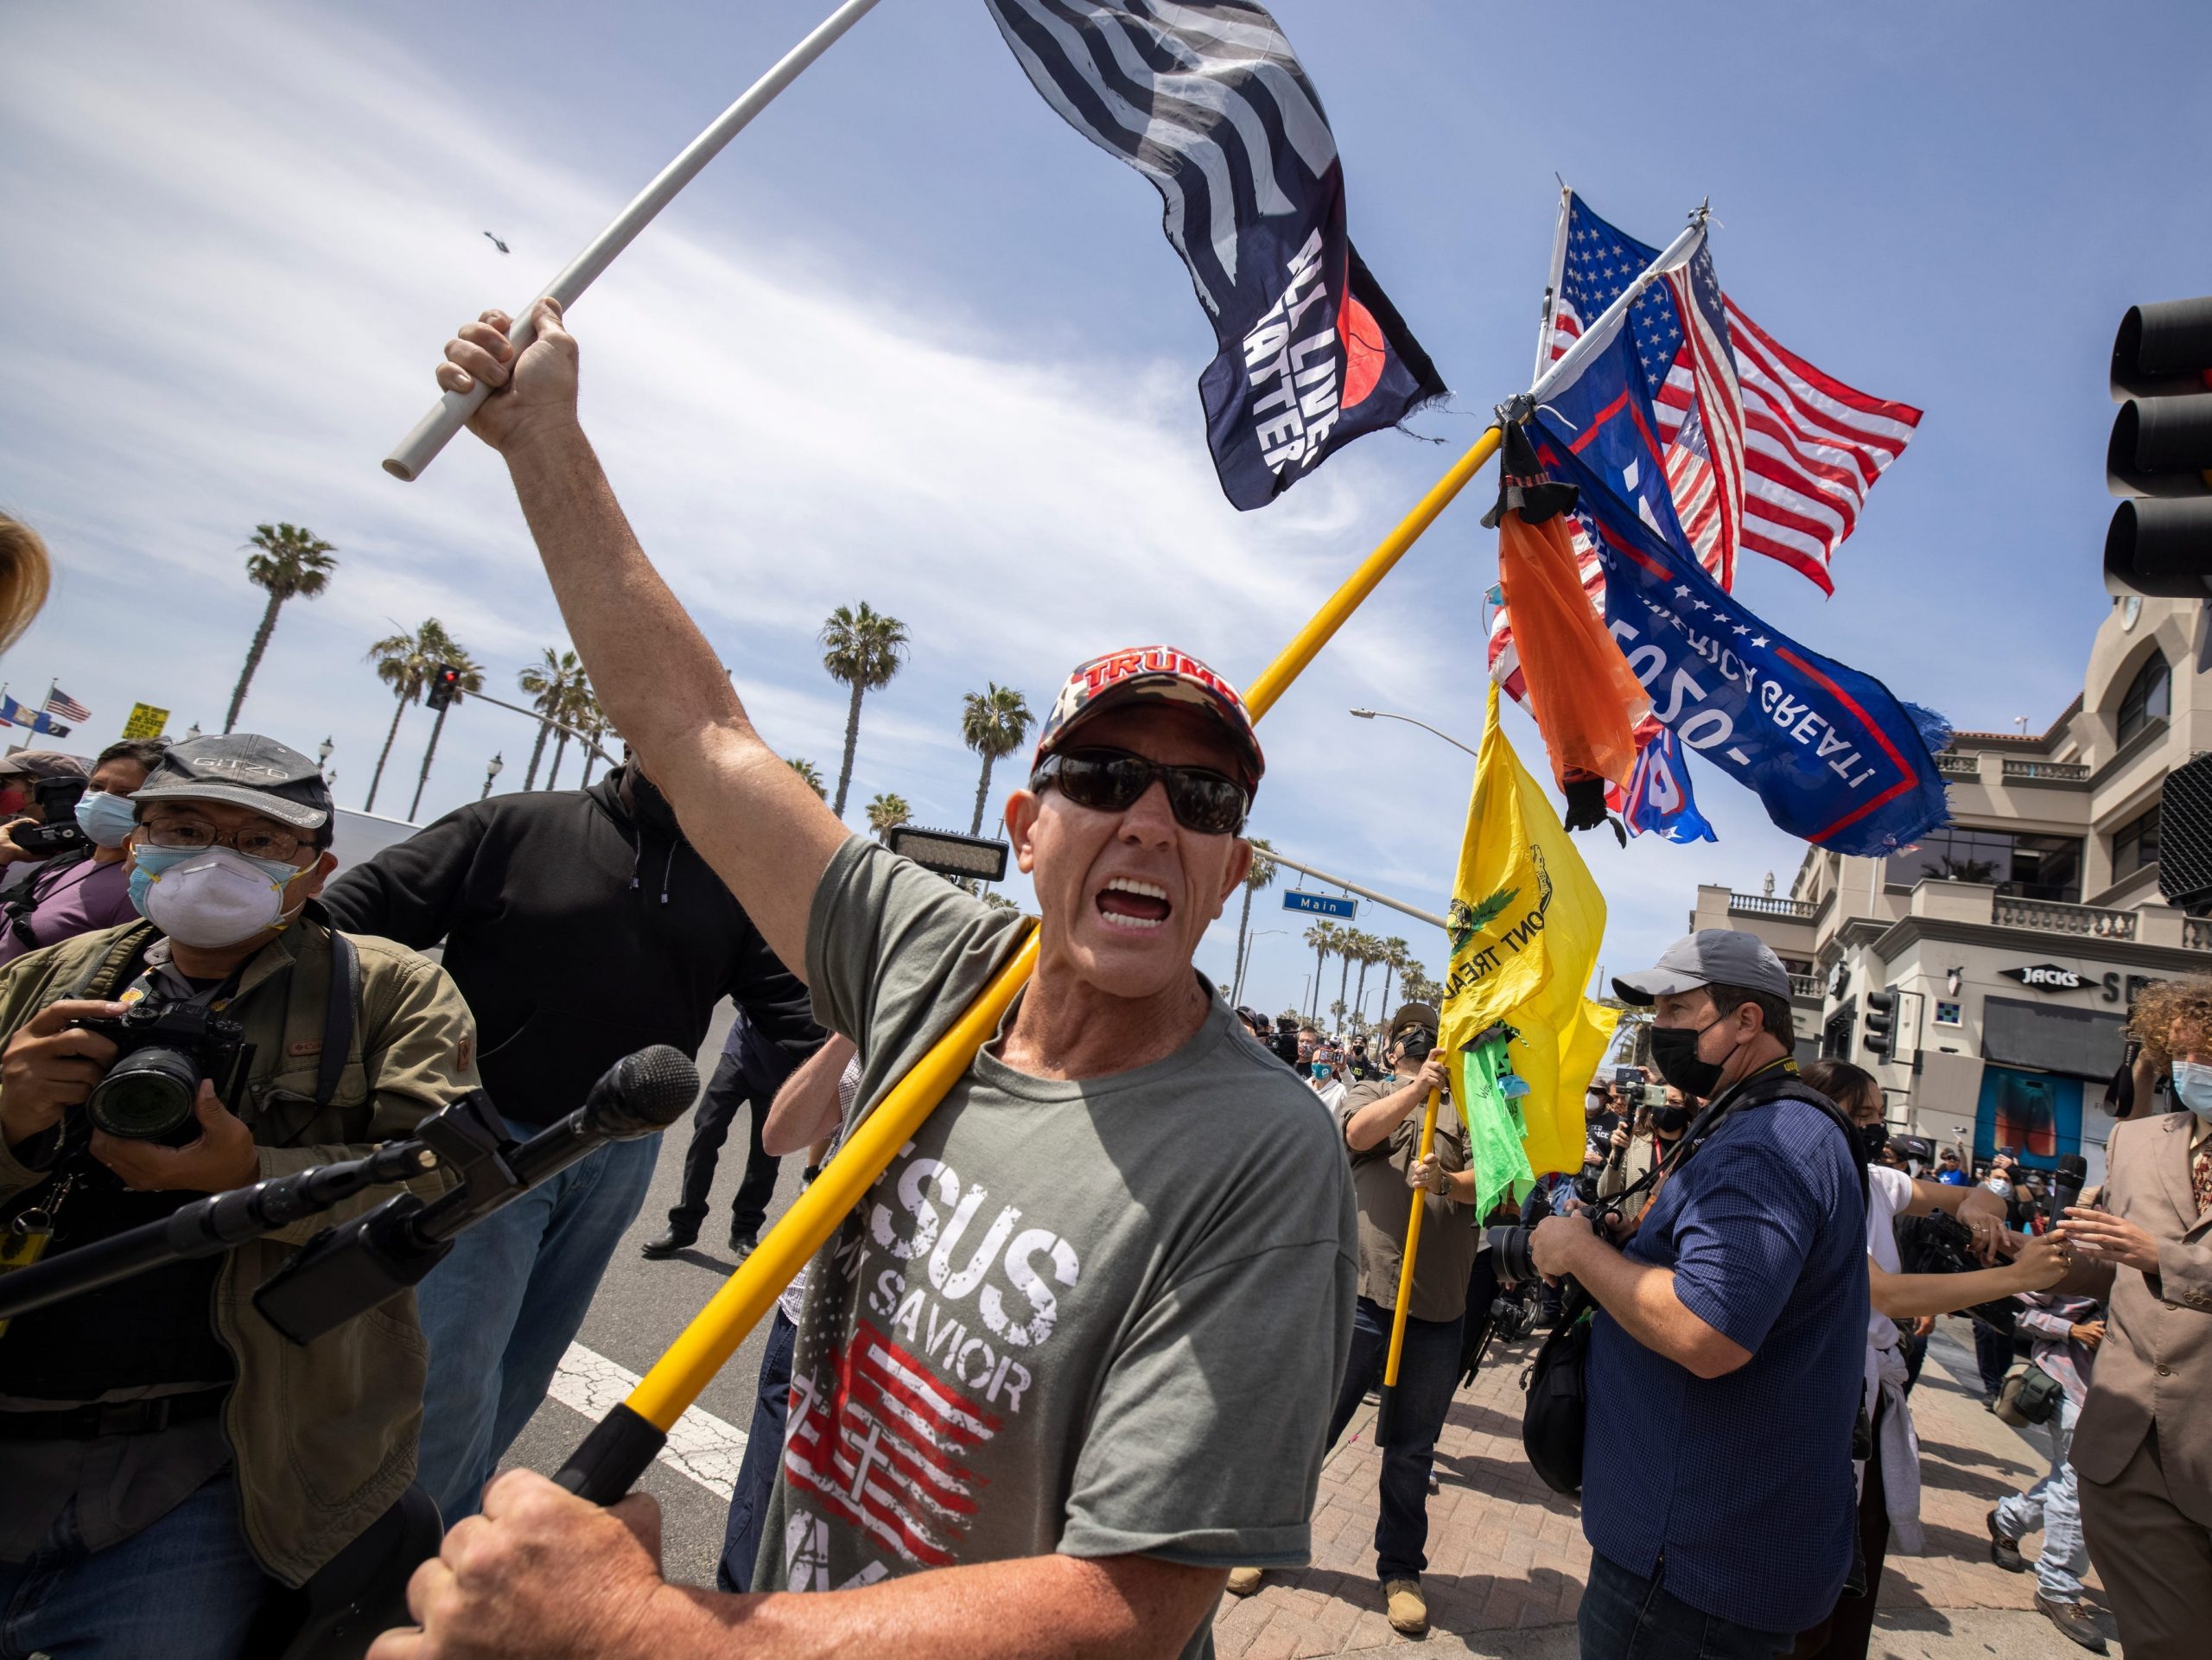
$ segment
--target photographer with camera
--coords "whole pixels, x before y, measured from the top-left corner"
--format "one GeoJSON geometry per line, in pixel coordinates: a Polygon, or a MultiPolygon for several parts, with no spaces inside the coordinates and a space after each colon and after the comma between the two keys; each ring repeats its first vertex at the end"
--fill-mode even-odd
{"type": "Polygon", "coordinates": [[[0,756],[0,799],[7,803],[0,826],[0,893],[13,893],[39,867],[61,852],[81,847],[81,838],[71,833],[71,805],[86,787],[91,768],[82,758],[56,751],[26,750],[0,756]],[[20,844],[14,838],[20,833],[25,837],[20,844]]]}
{"type": "MultiPolygon", "coordinates": [[[[0,1249],[13,1263],[73,1250],[168,1215],[194,1199],[366,1153],[372,1143],[401,1135],[474,1084],[470,1014],[440,967],[387,941],[336,934],[314,900],[329,874],[330,796],[314,760],[269,739],[237,734],[183,742],[161,759],[136,797],[130,891],[147,922],[91,933],[24,955],[0,972],[0,1249]]],[[[301,1348],[278,1336],[247,1299],[312,1234],[389,1197],[373,1192],[228,1253],[194,1257],[15,1318],[0,1340],[0,1602],[16,1653],[232,1655],[279,1586],[299,1587],[393,1504],[412,1480],[425,1352],[410,1293],[301,1348]]],[[[435,1172],[416,1184],[427,1197],[445,1185],[435,1172]]]]}
{"type": "MultiPolygon", "coordinates": [[[[1859,1484],[1857,1534],[1866,1585],[1861,1592],[1845,1591],[1827,1614],[1799,1633],[1794,1653],[1800,1660],[1820,1655],[1836,1660],[1867,1654],[1882,1569],[1893,1530],[1904,1554],[1917,1555],[1925,1542],[1919,1522],[1918,1447],[1907,1394],[1908,1368],[1899,1323],[1962,1310],[2050,1288],[2067,1272],[2066,1255],[2055,1241],[2026,1239],[2005,1231],[2006,1206],[1986,1187],[1963,1188],[1921,1180],[1878,1161],[1890,1142],[1882,1090],[1874,1077],[1850,1063],[1822,1059],[1804,1068],[1804,1082],[1841,1108],[1855,1129],[1869,1180],[1866,1235],[1871,1303],[1864,1357],[1862,1406],[1872,1432],[1859,1484]],[[1939,1271],[1905,1271],[1895,1224],[1898,1217],[1944,1218],[1949,1255],[1939,1271]],[[1993,1265],[2001,1254],[2016,1259],[1996,1267],[1993,1265]]],[[[2088,1617],[2069,1604],[2065,1611],[2043,1610],[2070,1638],[2088,1617]]]]}
{"type": "MultiPolygon", "coordinates": [[[[72,809],[70,824],[83,841],[76,849],[48,857],[29,880],[8,894],[0,933],[0,966],[29,951],[127,922],[137,915],[129,895],[129,837],[135,820],[131,798],[162,754],[162,745],[151,740],[125,740],[101,752],[72,809]]],[[[12,834],[6,838],[10,850],[20,849],[12,834]]]]}
{"type": "Polygon", "coordinates": [[[1647,1085],[1634,1092],[1645,1097],[1631,1120],[1618,1123],[1608,1141],[1606,1159],[1598,1181],[1598,1196],[1602,1200],[1614,1199],[1628,1189],[1644,1184],[1680,1141],[1695,1111],[1682,1091],[1671,1085],[1647,1085]]]}
{"type": "MultiPolygon", "coordinates": [[[[1482,1238],[1474,1224],[1475,1181],[1468,1134],[1449,1100],[1445,1055],[1435,1048],[1439,1014],[1430,1005],[1408,1002],[1392,1018],[1383,1053],[1384,1075],[1344,1090],[1336,1113],[1351,1162],[1358,1212],[1360,1276],[1351,1345],[1329,1426],[1328,1445],[1332,1447],[1367,1393],[1381,1384],[1394,1322],[1413,1190],[1427,1194],[1394,1399],[1390,1439],[1383,1445],[1375,1546],[1389,1622],[1399,1632],[1417,1637],[1427,1630],[1427,1607],[1419,1582],[1426,1563],[1428,1484],[1434,1447],[1462,1371],[1462,1341],[1471,1275],[1482,1238]],[[1446,1089],[1429,1157],[1418,1156],[1424,1109],[1433,1089],[1446,1089]]],[[[1231,1572],[1226,1589],[1248,1596],[1261,1586],[1261,1569],[1246,1566],[1231,1572]]]]}
{"type": "Polygon", "coordinates": [[[1860,1400],[1866,1315],[1866,1185],[1849,1131],[1835,1108],[1796,1077],[1788,971],[1755,936],[1716,929],[1678,939],[1651,970],[1613,982],[1624,1001],[1654,1006],[1653,1060],[1665,1081],[1706,1102],[1638,1223],[1599,1230],[1585,1214],[1544,1219],[1529,1243],[1538,1270],[1573,1281],[1598,1309],[1588,1334],[1586,1422],[1581,1451],[1583,1529],[1595,1552],[1579,1618],[1584,1660],[1667,1650],[1753,1659],[1781,1653],[1833,1605],[1853,1562],[1853,1436],[1860,1400]],[[1761,1455],[1742,1456],[1752,1435],[1761,1455]]]}

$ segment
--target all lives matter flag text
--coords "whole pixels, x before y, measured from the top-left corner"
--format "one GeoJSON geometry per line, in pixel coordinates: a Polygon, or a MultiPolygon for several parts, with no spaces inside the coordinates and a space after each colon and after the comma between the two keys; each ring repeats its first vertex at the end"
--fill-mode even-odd
{"type": "Polygon", "coordinates": [[[1072,126],[1152,180],[1165,200],[1165,228],[1214,325],[1219,351],[1199,380],[1211,452],[1224,493],[1239,510],[1265,506],[1352,438],[1389,426],[1446,392],[1432,364],[1358,258],[1347,234],[1342,162],[1316,92],[1271,15],[1244,0],[986,0],[1004,38],[1037,90],[1072,126]]]}

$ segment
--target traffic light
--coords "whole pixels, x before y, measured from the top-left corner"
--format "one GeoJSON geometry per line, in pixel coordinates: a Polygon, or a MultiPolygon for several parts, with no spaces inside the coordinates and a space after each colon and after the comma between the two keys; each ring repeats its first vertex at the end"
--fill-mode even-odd
{"type": "Polygon", "coordinates": [[[435,667],[430,674],[425,700],[426,704],[430,709],[442,711],[454,701],[458,690],[462,671],[459,665],[442,664],[435,667]]]}
{"type": "Polygon", "coordinates": [[[2123,499],[2108,527],[2103,564],[2108,592],[2198,599],[2212,590],[2212,296],[2131,308],[2121,322],[2112,354],[2111,393],[2121,404],[2107,442],[2107,488],[2123,499]]]}
{"type": "Polygon", "coordinates": [[[1892,989],[1868,993],[1866,1032],[1862,1040],[1863,1046],[1868,1053],[1878,1057],[1887,1058],[1892,1054],[1895,1040],[1895,1027],[1897,995],[1892,989]]]}

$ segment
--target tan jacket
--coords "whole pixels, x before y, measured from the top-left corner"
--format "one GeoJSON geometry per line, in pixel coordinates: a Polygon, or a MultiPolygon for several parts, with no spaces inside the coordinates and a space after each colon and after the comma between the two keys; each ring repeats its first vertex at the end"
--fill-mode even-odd
{"type": "Polygon", "coordinates": [[[2153,1427],[2168,1490],[2191,1520],[2212,1526],[2212,1213],[2199,1215],[2190,1181],[2190,1145],[2200,1121],[2186,1112],[2120,1123],[2107,1141],[2103,1209],[2141,1227],[2158,1241],[2159,1269],[2153,1276],[2107,1264],[2075,1274],[2065,1287],[2108,1301],[2108,1333],[2097,1355],[2091,1386],[2072,1443],[2071,1461],[2083,1477],[2102,1484],[2115,1480],[2153,1427]]]}
{"type": "MultiPolygon", "coordinates": [[[[236,1362],[236,1378],[222,1421],[236,1460],[247,1542],[265,1569],[288,1584],[300,1585],[395,1502],[414,1477],[428,1351],[410,1290],[302,1348],[279,1335],[251,1306],[251,1294],[315,1233],[387,1200],[397,1189],[382,1186],[230,1253],[215,1290],[214,1330],[236,1362]]],[[[226,1013],[243,1021],[254,1051],[240,1115],[254,1133],[264,1180],[363,1154],[375,1142],[403,1136],[423,1118],[474,1085],[474,1032],[467,1006],[442,968],[385,939],[352,935],[360,962],[360,1002],[347,1062],[330,1106],[314,1107],[333,957],[327,925],[303,919],[252,958],[226,1013]]],[[[47,1004],[69,995],[108,995],[124,990],[155,930],[143,923],[90,933],[21,957],[0,972],[0,1042],[47,1004]]],[[[0,1144],[0,1202],[44,1179],[0,1144]]],[[[449,1182],[442,1170],[413,1185],[427,1199],[449,1182]]]]}
{"type": "MultiPolygon", "coordinates": [[[[1402,1121],[1389,1136],[1364,1151],[1349,1151],[1357,1204],[1361,1268],[1359,1295],[1386,1311],[1395,1311],[1414,1191],[1404,1178],[1417,1155],[1423,1113],[1417,1109],[1402,1121]]],[[[1408,1311],[1411,1318],[1440,1323],[1460,1318],[1465,1312],[1469,1278],[1481,1239],[1471,1206],[1430,1192],[1423,1199],[1424,1214],[1408,1311]]],[[[1471,1146],[1458,1111],[1448,1099],[1440,1104],[1433,1151],[1444,1171],[1456,1174],[1471,1167],[1471,1146]]],[[[1396,1094],[1408,1085],[1402,1080],[1377,1077],[1352,1085],[1337,1111],[1340,1133],[1363,1106],[1396,1094]]]]}

